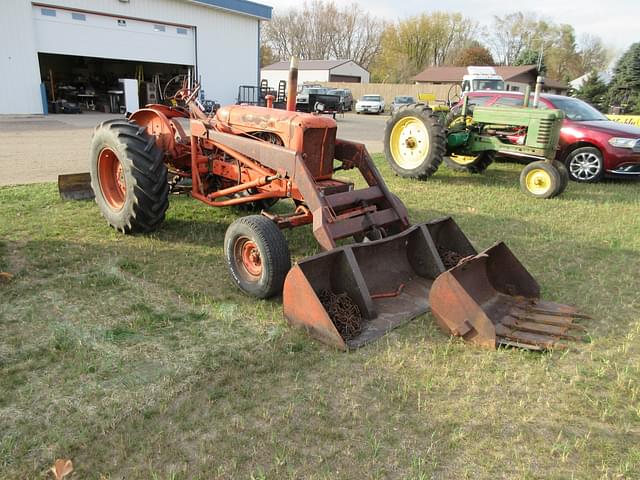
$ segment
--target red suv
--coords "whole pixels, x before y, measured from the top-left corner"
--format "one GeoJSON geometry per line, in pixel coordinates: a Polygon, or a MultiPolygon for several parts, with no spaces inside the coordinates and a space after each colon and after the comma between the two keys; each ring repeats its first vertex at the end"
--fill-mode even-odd
{"type": "MultiPolygon", "coordinates": [[[[640,128],[611,121],[605,116],[586,102],[575,98],[560,95],[542,94],[539,107],[559,109],[566,113],[561,132],[558,152],[556,158],[565,164],[572,180],[579,182],[591,183],[599,181],[606,175],[640,176],[640,128]]],[[[469,105],[498,106],[523,106],[523,94],[516,92],[492,91],[468,92],[469,105]]]]}

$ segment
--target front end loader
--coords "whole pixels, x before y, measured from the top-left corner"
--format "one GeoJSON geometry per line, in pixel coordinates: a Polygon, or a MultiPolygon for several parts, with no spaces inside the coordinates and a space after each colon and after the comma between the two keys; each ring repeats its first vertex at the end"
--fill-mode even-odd
{"type": "Polygon", "coordinates": [[[387,123],[384,142],[386,158],[393,170],[400,176],[425,179],[433,175],[444,160],[451,167],[473,173],[481,173],[492,163],[496,155],[506,155],[534,160],[521,171],[520,185],[523,192],[537,198],[551,198],[561,194],[568,184],[569,176],[563,164],[555,159],[564,113],[558,110],[518,107],[490,107],[474,106],[472,113],[467,104],[469,97],[465,97],[461,110],[446,114],[434,111],[425,104],[403,105],[387,123]]]}
{"type": "MultiPolygon", "coordinates": [[[[133,113],[129,118],[104,122],[96,128],[89,153],[91,186],[98,206],[110,225],[124,233],[149,232],[160,227],[169,204],[169,192],[187,192],[194,198],[214,208],[245,204],[261,213],[239,217],[228,227],[224,241],[224,255],[233,282],[246,293],[260,299],[282,294],[284,314],[290,324],[302,327],[319,340],[344,350],[359,347],[432,308],[444,330],[480,345],[494,347],[506,343],[533,349],[559,347],[564,339],[572,337],[576,315],[569,306],[541,302],[533,280],[523,267],[512,272],[515,257],[503,246],[478,253],[451,217],[412,226],[403,203],[390,192],[363,144],[336,139],[336,120],[312,114],[250,106],[226,106],[207,116],[197,101],[198,89],[186,85],[175,96],[187,108],[150,105],[133,113]],[[308,225],[323,252],[298,261],[293,267],[283,230],[308,225]],[[336,171],[358,169],[367,187],[356,189],[353,182],[335,178],[336,171]],[[505,313],[517,308],[525,309],[526,327],[519,326],[520,320],[509,320],[509,335],[505,334],[505,313]],[[555,330],[541,318],[531,316],[531,308],[542,309],[559,324],[555,330]],[[275,202],[286,199],[293,205],[286,214],[268,210],[275,202]],[[182,124],[188,122],[190,131],[187,135],[182,124]]],[[[292,67],[289,97],[295,99],[296,77],[292,67]]]]}

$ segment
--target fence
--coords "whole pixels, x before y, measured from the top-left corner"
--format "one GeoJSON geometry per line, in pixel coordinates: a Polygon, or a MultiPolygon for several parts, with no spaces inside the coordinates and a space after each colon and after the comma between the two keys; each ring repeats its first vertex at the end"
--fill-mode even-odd
{"type": "Polygon", "coordinates": [[[351,83],[340,83],[332,82],[330,83],[323,83],[324,86],[335,88],[346,88],[350,89],[355,100],[366,94],[379,94],[384,98],[387,104],[390,104],[394,97],[403,95],[412,96],[417,99],[419,94],[434,94],[437,102],[445,102],[451,85],[415,84],[389,84],[371,83],[367,84],[351,83]]]}

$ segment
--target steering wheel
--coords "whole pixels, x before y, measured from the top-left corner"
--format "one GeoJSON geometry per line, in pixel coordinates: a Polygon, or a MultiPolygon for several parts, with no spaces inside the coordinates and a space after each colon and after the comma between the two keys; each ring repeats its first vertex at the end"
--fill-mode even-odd
{"type": "Polygon", "coordinates": [[[458,90],[460,86],[456,84],[454,84],[450,86],[450,87],[447,94],[447,104],[450,108],[453,104],[460,102],[462,98],[458,90]],[[453,96],[452,94],[453,91],[453,96]]]}

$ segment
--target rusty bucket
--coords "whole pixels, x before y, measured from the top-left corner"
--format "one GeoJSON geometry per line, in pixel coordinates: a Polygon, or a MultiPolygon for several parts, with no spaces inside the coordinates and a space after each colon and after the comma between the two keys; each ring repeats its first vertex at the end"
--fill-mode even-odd
{"type": "Polygon", "coordinates": [[[432,311],[440,327],[446,332],[483,347],[496,348],[501,345],[536,350],[544,350],[554,348],[566,348],[565,340],[579,340],[585,328],[574,321],[587,316],[578,314],[576,308],[566,305],[540,300],[540,288],[537,282],[504,243],[500,242],[477,255],[466,259],[438,277],[432,286],[429,298],[432,311]]]}
{"type": "Polygon", "coordinates": [[[501,344],[536,350],[565,346],[561,340],[577,338],[576,331],[583,329],[573,321],[581,317],[573,307],[540,301],[538,284],[506,246],[502,242],[479,254],[452,218],[445,218],[417,225],[385,239],[340,247],[299,261],[286,276],[283,293],[284,314],[291,325],[302,327],[318,340],[343,350],[357,348],[382,336],[389,331],[431,309],[438,323],[446,332],[478,345],[494,348],[501,344]]]}
{"type": "Polygon", "coordinates": [[[380,337],[392,329],[429,310],[429,291],[434,280],[446,269],[440,254],[444,246],[457,249],[464,256],[477,253],[452,219],[448,217],[442,219],[414,226],[396,235],[379,240],[340,247],[299,261],[290,271],[285,281],[283,293],[284,314],[290,324],[303,327],[314,337],[323,342],[344,350],[356,348],[380,337]]]}

